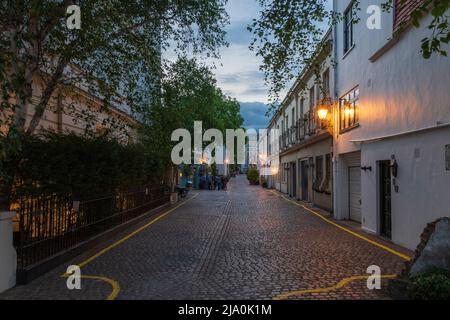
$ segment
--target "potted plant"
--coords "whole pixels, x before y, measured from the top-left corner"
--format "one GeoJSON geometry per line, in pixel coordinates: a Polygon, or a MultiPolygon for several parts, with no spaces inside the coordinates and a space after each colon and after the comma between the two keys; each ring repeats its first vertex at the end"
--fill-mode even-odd
{"type": "Polygon", "coordinates": [[[250,168],[247,173],[247,178],[248,180],[251,185],[258,185],[259,183],[259,172],[258,170],[254,168],[250,168]]]}

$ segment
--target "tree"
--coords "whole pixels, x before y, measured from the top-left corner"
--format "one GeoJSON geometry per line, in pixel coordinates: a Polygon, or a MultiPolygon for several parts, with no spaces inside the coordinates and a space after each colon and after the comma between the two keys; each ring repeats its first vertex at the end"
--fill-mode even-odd
{"type": "Polygon", "coordinates": [[[171,135],[174,130],[181,128],[188,129],[193,136],[194,121],[202,121],[204,131],[213,128],[220,130],[225,134],[225,129],[239,129],[243,123],[243,119],[240,113],[240,106],[237,101],[223,94],[221,90],[217,87],[215,78],[209,68],[201,64],[195,59],[190,59],[183,57],[175,62],[168,65],[165,73],[161,80],[162,94],[161,103],[153,105],[145,115],[145,124],[142,129],[142,139],[151,159],[154,159],[152,163],[153,171],[159,170],[163,171],[172,165],[170,157],[172,148],[175,143],[171,141],[171,135]]]}
{"type": "Polygon", "coordinates": [[[75,2],[68,0],[60,1],[40,0],[18,1],[2,1],[0,8],[0,28],[2,35],[0,45],[0,71],[3,97],[2,109],[11,108],[16,111],[14,122],[18,127],[24,127],[24,116],[33,94],[33,82],[37,76],[43,76],[45,85],[27,132],[31,133],[35,130],[53,92],[62,84],[86,85],[95,95],[104,99],[106,104],[121,94],[133,108],[139,108],[143,93],[141,89],[154,85],[150,78],[161,73],[161,51],[168,47],[170,42],[176,43],[178,52],[190,49],[194,52],[205,52],[210,55],[218,55],[218,47],[225,44],[223,27],[227,22],[228,17],[224,8],[225,0],[190,0],[184,1],[168,0],[130,1],[84,0],[78,1],[81,11],[81,30],[70,30],[66,24],[66,8],[75,2]]]}
{"type": "MultiPolygon", "coordinates": [[[[131,0],[80,0],[76,2],[81,9],[81,29],[68,29],[66,9],[76,3],[72,0],[55,1],[51,0],[4,0],[0,4],[0,127],[8,127],[7,136],[0,137],[2,141],[0,172],[0,187],[12,177],[4,177],[2,168],[5,156],[11,158],[15,149],[20,148],[20,132],[34,133],[54,92],[66,87],[81,86],[95,96],[102,99],[105,108],[116,102],[125,102],[135,112],[142,112],[150,106],[149,97],[158,101],[159,79],[162,73],[161,52],[170,45],[175,45],[177,52],[203,53],[209,56],[218,56],[218,48],[226,44],[223,30],[229,19],[225,10],[226,0],[149,0],[145,1],[131,0]],[[25,114],[33,111],[31,123],[25,130],[25,114]],[[42,92],[36,92],[34,84],[38,79],[43,82],[42,92]],[[33,110],[30,105],[33,97],[38,101],[33,110]]],[[[2,189],[0,196],[5,194],[2,189]]]]}
{"type": "MultiPolygon", "coordinates": [[[[262,58],[262,70],[265,74],[266,81],[270,86],[269,95],[274,103],[269,111],[273,111],[280,92],[296,76],[301,69],[314,63],[314,54],[322,39],[325,30],[322,26],[336,24],[343,18],[341,14],[336,13],[327,8],[327,0],[257,0],[261,7],[260,16],[247,28],[255,35],[250,47],[256,54],[262,58]]],[[[419,27],[421,17],[427,14],[431,14],[433,18],[428,27],[430,31],[430,36],[422,40],[421,49],[424,58],[429,58],[433,54],[447,55],[446,51],[442,48],[442,44],[448,43],[450,39],[449,19],[447,12],[450,7],[450,0],[425,0],[411,13],[411,22],[414,26],[419,27]]],[[[384,0],[383,9],[387,11],[392,9],[393,0],[384,0]]],[[[360,8],[358,0],[356,0],[354,7],[355,16],[360,8]]],[[[405,4],[406,0],[401,0],[405,4]]]]}

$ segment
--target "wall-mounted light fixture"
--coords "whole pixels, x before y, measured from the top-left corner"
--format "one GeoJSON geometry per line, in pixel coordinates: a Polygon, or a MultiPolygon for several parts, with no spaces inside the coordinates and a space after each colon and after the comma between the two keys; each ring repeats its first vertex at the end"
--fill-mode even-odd
{"type": "Polygon", "coordinates": [[[397,160],[393,159],[391,162],[391,172],[393,177],[396,178],[398,177],[398,164],[397,160]]]}
{"type": "Polygon", "coordinates": [[[323,121],[327,120],[329,111],[328,108],[326,108],[322,106],[320,108],[319,106],[318,112],[318,116],[321,121],[323,121]]]}
{"type": "Polygon", "coordinates": [[[372,171],[372,167],[370,166],[364,166],[360,168],[362,169],[360,170],[367,171],[372,171]]]}
{"type": "Polygon", "coordinates": [[[333,124],[332,120],[333,108],[333,100],[330,98],[323,98],[321,102],[317,109],[317,115],[322,124],[322,128],[328,130],[332,135],[333,133],[333,124]]]}

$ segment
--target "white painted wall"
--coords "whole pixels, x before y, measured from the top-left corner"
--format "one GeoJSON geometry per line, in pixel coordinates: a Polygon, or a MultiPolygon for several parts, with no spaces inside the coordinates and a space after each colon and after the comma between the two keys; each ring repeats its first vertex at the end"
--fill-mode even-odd
{"type": "MultiPolygon", "coordinates": [[[[362,150],[362,166],[371,165],[375,171],[362,173],[362,204],[363,228],[371,232],[379,232],[378,215],[376,160],[389,160],[391,155],[395,154],[399,162],[401,173],[400,193],[394,195],[392,211],[393,219],[393,241],[413,250],[424,226],[439,216],[449,215],[450,176],[447,172],[443,172],[444,148],[450,138],[450,131],[441,129],[432,133],[411,135],[407,138],[391,139],[369,144],[356,143],[351,140],[363,140],[433,126],[438,122],[445,123],[450,122],[450,59],[435,55],[427,61],[420,55],[420,42],[431,32],[426,29],[431,17],[424,18],[420,29],[413,28],[406,31],[395,45],[374,62],[370,62],[369,58],[386,44],[392,36],[393,24],[393,13],[382,13],[382,30],[369,30],[366,26],[366,9],[369,4],[381,4],[382,0],[361,0],[360,22],[354,26],[355,40],[355,47],[344,56],[343,51],[343,23],[336,26],[336,46],[337,57],[336,100],[358,85],[360,90],[359,112],[359,127],[343,134],[335,134],[334,146],[335,150],[335,206],[337,218],[347,218],[346,166],[342,154],[362,150]],[[413,158],[414,148],[420,148],[422,156],[419,160],[413,158]]],[[[336,11],[344,12],[351,0],[334,0],[336,11]]],[[[338,122],[334,124],[338,131],[338,122]]]]}
{"type": "Polygon", "coordinates": [[[362,164],[373,168],[372,172],[362,172],[362,204],[363,226],[367,231],[379,233],[379,200],[377,195],[378,183],[378,174],[377,161],[390,160],[391,155],[395,155],[399,167],[396,182],[400,189],[397,194],[392,187],[392,240],[396,243],[411,249],[415,249],[419,242],[421,233],[428,223],[445,216],[450,217],[450,171],[446,171],[445,162],[445,146],[450,144],[450,127],[431,131],[364,144],[362,148],[362,164]]]}
{"type": "MultiPolygon", "coordinates": [[[[360,89],[360,127],[341,135],[337,135],[336,146],[338,153],[345,153],[358,150],[359,146],[349,141],[388,134],[392,134],[407,130],[417,129],[436,124],[437,121],[450,122],[450,58],[435,56],[426,61],[420,54],[420,41],[430,33],[424,26],[428,25],[430,18],[425,19],[421,28],[408,30],[397,44],[372,64],[368,59],[385,44],[392,36],[392,25],[393,17],[392,13],[383,13],[382,30],[368,30],[365,23],[367,17],[365,13],[368,5],[384,2],[380,0],[362,0],[360,16],[361,20],[354,28],[355,36],[355,47],[343,58],[343,23],[337,25],[337,37],[336,41],[338,58],[337,75],[337,99],[343,96],[358,84],[360,89]]],[[[338,10],[342,12],[348,6],[349,0],[336,1],[338,10]]]]}
{"type": "Polygon", "coordinates": [[[13,229],[12,220],[15,215],[15,212],[0,212],[0,293],[3,292],[12,287],[16,285],[16,273],[17,257],[16,252],[13,245],[13,229]]]}

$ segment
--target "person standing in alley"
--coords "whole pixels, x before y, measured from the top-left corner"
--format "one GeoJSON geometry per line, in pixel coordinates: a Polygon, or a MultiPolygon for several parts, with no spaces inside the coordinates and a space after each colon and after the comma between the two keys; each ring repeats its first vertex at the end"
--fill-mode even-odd
{"type": "Polygon", "coordinates": [[[227,179],[224,175],[221,179],[222,186],[222,190],[226,191],[227,187],[227,179]]]}
{"type": "Polygon", "coordinates": [[[216,176],[215,179],[215,183],[218,191],[220,191],[222,188],[222,183],[221,178],[220,176],[216,176]]]}

